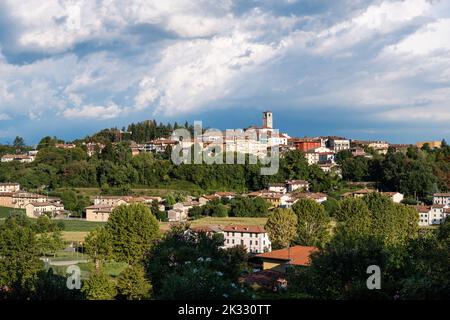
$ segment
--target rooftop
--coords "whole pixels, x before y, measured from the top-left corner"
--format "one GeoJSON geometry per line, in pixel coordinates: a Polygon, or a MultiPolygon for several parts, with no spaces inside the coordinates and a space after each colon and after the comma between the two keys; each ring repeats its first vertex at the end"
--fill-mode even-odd
{"type": "Polygon", "coordinates": [[[227,232],[235,232],[254,233],[266,233],[265,229],[263,227],[259,226],[246,226],[232,225],[228,225],[230,226],[225,226],[221,227],[221,230],[227,232]]]}
{"type": "Polygon", "coordinates": [[[291,265],[295,265],[306,266],[310,264],[310,256],[312,252],[318,251],[318,247],[306,246],[294,246],[292,247],[286,248],[256,255],[259,258],[280,260],[284,260],[291,265]]]}

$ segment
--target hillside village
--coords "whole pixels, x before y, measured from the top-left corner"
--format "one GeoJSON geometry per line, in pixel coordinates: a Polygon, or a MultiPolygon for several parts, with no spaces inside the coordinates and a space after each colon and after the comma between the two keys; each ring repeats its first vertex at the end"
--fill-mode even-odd
{"type": "MultiPolygon", "coordinates": [[[[103,191],[85,197],[71,191],[74,197],[83,197],[85,205],[76,211],[67,209],[68,204],[47,186],[39,189],[25,188],[18,182],[0,182],[0,207],[13,213],[20,209],[29,218],[35,221],[47,216],[53,221],[91,223],[104,226],[111,222],[110,217],[128,207],[134,210],[135,205],[141,205],[149,210],[156,218],[162,231],[169,235],[180,226],[189,226],[185,233],[195,237],[203,233],[211,239],[218,235],[224,240],[220,248],[227,250],[245,250],[251,270],[239,278],[249,286],[270,291],[286,290],[291,267],[306,268],[310,263],[310,255],[320,250],[322,240],[298,245],[280,241],[274,233],[271,217],[298,211],[301,206],[318,205],[314,208],[331,216],[348,199],[369,201],[371,194],[386,200],[400,208],[411,208],[417,216],[414,220],[417,228],[434,230],[445,221],[450,213],[450,192],[435,192],[429,197],[405,195],[397,189],[380,190],[373,181],[346,181],[344,190],[334,191],[333,187],[320,191],[316,181],[301,179],[296,172],[293,179],[266,179],[257,190],[236,191],[192,192],[187,188],[184,193],[161,195],[139,194],[129,190],[119,196],[103,191]],[[237,222],[240,217],[247,217],[244,224],[237,222]],[[251,223],[261,218],[265,222],[251,223]]],[[[318,137],[292,137],[273,128],[273,113],[264,111],[262,126],[251,126],[230,136],[228,132],[205,130],[202,134],[191,139],[179,139],[171,134],[143,143],[126,140],[131,160],[147,155],[163,158],[166,162],[172,149],[180,145],[183,151],[193,150],[195,144],[205,154],[221,152],[263,156],[272,148],[277,148],[281,158],[301,156],[307,170],[319,170],[327,179],[343,180],[343,163],[340,159],[345,155],[346,159],[371,159],[388,155],[403,154],[423,148],[437,150],[442,146],[439,142],[420,142],[416,146],[390,144],[384,141],[372,141],[354,140],[334,136],[318,137]]],[[[59,150],[71,152],[81,148],[92,160],[116,146],[120,152],[126,130],[119,130],[116,142],[110,143],[102,141],[88,140],[69,143],[56,141],[47,146],[52,139],[47,138],[38,149],[16,154],[6,154],[1,157],[1,165],[29,166],[47,150],[59,150]]],[[[76,251],[83,247],[86,238],[78,242],[68,241],[69,247],[76,251]]],[[[292,224],[274,226],[278,228],[301,228],[292,224]]],[[[340,223],[337,216],[332,218],[333,224],[340,223]]],[[[304,222],[295,220],[298,225],[304,222]]]]}

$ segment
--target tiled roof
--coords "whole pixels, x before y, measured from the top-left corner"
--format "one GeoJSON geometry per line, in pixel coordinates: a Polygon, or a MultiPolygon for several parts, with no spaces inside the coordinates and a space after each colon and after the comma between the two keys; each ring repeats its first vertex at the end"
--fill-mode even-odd
{"type": "Polygon", "coordinates": [[[446,192],[448,193],[438,193],[434,194],[434,197],[450,197],[450,192],[446,192]]]}
{"type": "Polygon", "coordinates": [[[306,246],[293,246],[295,247],[286,248],[256,255],[256,257],[267,259],[284,260],[290,264],[297,265],[306,266],[310,264],[310,254],[318,250],[318,247],[306,246]]]}
{"type": "Polygon", "coordinates": [[[222,231],[229,232],[235,232],[254,233],[266,233],[265,229],[263,227],[259,226],[251,226],[233,225],[229,225],[227,226],[222,226],[221,229],[222,231]]]}

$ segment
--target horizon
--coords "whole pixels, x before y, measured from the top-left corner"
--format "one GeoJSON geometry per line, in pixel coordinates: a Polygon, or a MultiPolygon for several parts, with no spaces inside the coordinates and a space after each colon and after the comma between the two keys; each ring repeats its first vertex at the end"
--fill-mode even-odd
{"type": "Polygon", "coordinates": [[[64,2],[48,1],[37,8],[33,0],[16,1],[7,0],[0,2],[0,143],[12,142],[15,136],[23,136],[28,143],[36,144],[45,135],[58,136],[65,140],[80,138],[104,128],[119,127],[146,119],[157,119],[163,123],[201,120],[212,128],[238,128],[260,123],[260,113],[268,108],[275,113],[275,127],[294,136],[339,135],[350,138],[384,140],[398,143],[450,139],[450,44],[450,3],[446,1],[412,0],[304,1],[293,0],[215,1],[172,0],[168,2],[112,1],[107,4],[95,0],[64,2]]]}

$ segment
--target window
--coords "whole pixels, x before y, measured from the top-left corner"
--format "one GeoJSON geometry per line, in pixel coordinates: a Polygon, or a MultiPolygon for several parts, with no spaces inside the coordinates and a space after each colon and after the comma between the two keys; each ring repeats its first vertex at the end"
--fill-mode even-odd
{"type": "Polygon", "coordinates": [[[244,245],[244,241],[242,239],[241,241],[241,245],[244,245]]]}
{"type": "Polygon", "coordinates": [[[252,245],[252,240],[250,240],[250,245],[252,245]]]}
{"type": "Polygon", "coordinates": [[[258,241],[255,241],[255,245],[258,245],[258,241]]]}

